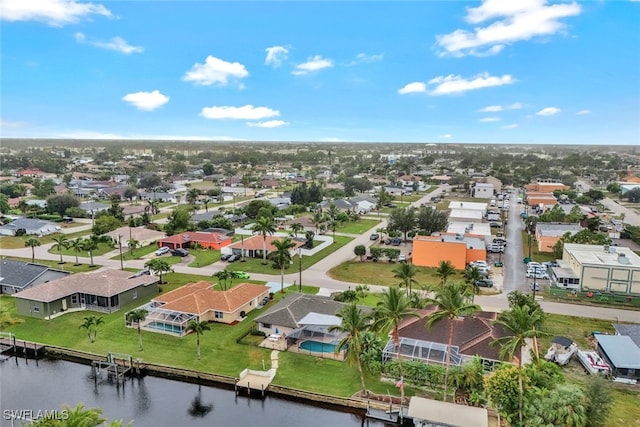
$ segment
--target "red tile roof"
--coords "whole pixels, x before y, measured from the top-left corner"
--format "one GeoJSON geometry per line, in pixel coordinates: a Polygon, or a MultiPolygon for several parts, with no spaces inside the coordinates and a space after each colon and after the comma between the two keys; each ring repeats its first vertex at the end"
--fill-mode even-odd
{"type": "MultiPolygon", "coordinates": [[[[245,251],[252,250],[263,250],[263,235],[255,235],[244,239],[244,242],[236,242],[227,247],[238,249],[244,248],[245,251]]],[[[281,240],[285,237],[279,236],[266,236],[266,249],[268,253],[276,251],[275,245],[273,247],[273,242],[277,240],[281,240]]],[[[297,249],[298,247],[303,245],[303,243],[295,240],[292,240],[293,245],[292,250],[297,249]]]]}

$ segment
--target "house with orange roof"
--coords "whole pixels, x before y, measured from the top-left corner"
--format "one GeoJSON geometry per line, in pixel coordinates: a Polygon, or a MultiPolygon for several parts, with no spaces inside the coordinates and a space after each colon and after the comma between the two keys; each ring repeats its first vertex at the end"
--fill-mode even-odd
{"type": "MultiPolygon", "coordinates": [[[[221,249],[222,254],[229,254],[240,255],[251,258],[261,258],[263,253],[265,242],[262,235],[255,235],[241,239],[242,240],[226,246],[221,249]]],[[[277,250],[273,243],[274,241],[281,240],[285,237],[281,236],[266,236],[266,246],[267,256],[271,253],[277,250]]],[[[303,246],[306,241],[304,238],[291,238],[293,245],[289,252],[293,257],[299,247],[303,246]]]]}
{"type": "Polygon", "coordinates": [[[231,244],[233,238],[223,233],[205,232],[186,232],[160,239],[156,244],[160,247],[166,246],[172,249],[185,248],[189,248],[195,243],[204,248],[219,250],[223,247],[231,244]]]}
{"type": "Polygon", "coordinates": [[[231,324],[237,323],[246,317],[248,313],[257,307],[261,306],[268,297],[270,290],[268,286],[245,283],[241,283],[229,289],[222,290],[216,289],[216,285],[207,281],[190,283],[169,292],[156,296],[147,304],[143,307],[148,313],[140,328],[156,332],[167,333],[182,336],[187,333],[188,323],[192,320],[200,322],[204,321],[231,324]]]}
{"type": "Polygon", "coordinates": [[[480,260],[486,260],[486,248],[484,238],[480,236],[468,234],[463,235],[461,234],[437,233],[437,235],[425,236],[414,236],[413,243],[412,261],[414,265],[425,267],[438,267],[442,261],[449,261],[455,269],[463,270],[469,262],[480,260]]]}

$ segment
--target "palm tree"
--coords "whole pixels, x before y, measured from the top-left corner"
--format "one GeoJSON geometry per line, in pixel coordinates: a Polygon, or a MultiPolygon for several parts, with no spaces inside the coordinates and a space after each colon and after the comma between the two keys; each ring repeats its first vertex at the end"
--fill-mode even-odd
{"type": "Polygon", "coordinates": [[[186,199],[189,204],[194,206],[199,196],[200,192],[197,188],[192,188],[190,189],[189,189],[186,195],[186,199]]]}
{"type": "Polygon", "coordinates": [[[513,359],[515,354],[519,349],[518,366],[519,419],[521,425],[523,425],[523,380],[522,376],[523,354],[527,338],[537,338],[548,334],[539,330],[537,327],[541,326],[544,313],[537,307],[532,309],[529,305],[516,305],[509,310],[501,313],[498,319],[494,323],[500,326],[510,335],[494,340],[495,345],[500,345],[500,354],[501,358],[513,359]]]}
{"type": "Polygon", "coordinates": [[[479,288],[477,283],[482,277],[477,267],[473,266],[472,267],[465,269],[464,275],[464,279],[467,284],[472,287],[472,301],[473,303],[475,294],[479,293],[479,288]]]}
{"type": "Polygon", "coordinates": [[[337,315],[341,320],[341,325],[334,325],[329,328],[329,332],[339,332],[342,334],[346,334],[341,340],[335,349],[336,354],[346,348],[346,359],[350,367],[356,364],[361,379],[362,393],[366,396],[367,393],[361,361],[362,346],[363,340],[363,333],[368,330],[372,319],[370,314],[363,314],[362,310],[354,303],[344,307],[337,315]]]}
{"type": "Polygon", "coordinates": [[[284,238],[279,240],[274,240],[272,243],[276,250],[271,255],[276,264],[280,267],[281,277],[281,292],[283,292],[284,274],[285,266],[291,262],[291,256],[290,249],[295,246],[295,245],[288,236],[284,238]]]}
{"type": "Polygon", "coordinates": [[[447,260],[442,260],[439,264],[436,270],[436,274],[441,280],[441,284],[444,285],[446,284],[447,280],[451,275],[455,274],[456,271],[451,262],[447,260]]]}
{"type": "Polygon", "coordinates": [[[444,401],[447,397],[448,375],[449,371],[454,327],[454,320],[461,316],[471,314],[475,311],[480,310],[479,306],[469,302],[466,284],[461,282],[453,283],[449,286],[443,286],[437,289],[434,298],[430,299],[429,302],[437,305],[437,311],[433,312],[429,317],[426,324],[427,328],[431,327],[444,319],[449,319],[448,343],[447,347],[444,386],[444,401]]]}
{"type": "Polygon", "coordinates": [[[200,335],[206,331],[211,329],[209,323],[206,321],[201,321],[199,322],[195,320],[190,320],[187,326],[186,332],[195,332],[197,337],[197,355],[198,361],[201,357],[200,342],[200,335]]]}
{"type": "Polygon", "coordinates": [[[64,235],[61,235],[53,237],[54,244],[52,248],[55,250],[57,249],[59,253],[60,257],[60,261],[59,264],[64,264],[64,262],[62,256],[62,250],[68,248],[70,242],[68,238],[64,235]]]}
{"type": "MultiPolygon", "coordinates": [[[[398,369],[401,381],[403,381],[403,372],[402,372],[400,339],[398,329],[400,322],[407,316],[420,317],[410,306],[409,300],[399,288],[395,287],[391,287],[384,290],[378,303],[374,311],[374,321],[372,325],[372,329],[378,331],[382,331],[392,330],[392,337],[396,350],[396,354],[398,365],[398,369]]],[[[402,385],[401,394],[404,390],[402,385]]]]}
{"type": "Polygon", "coordinates": [[[138,309],[131,311],[126,314],[126,318],[127,322],[132,323],[137,323],[137,328],[139,340],[139,347],[140,351],[143,351],[143,344],[141,332],[141,324],[146,318],[148,314],[148,311],[144,309],[138,309]]]}
{"type": "Polygon", "coordinates": [[[141,246],[141,242],[135,239],[129,239],[128,242],[128,246],[130,250],[130,254],[133,258],[133,251],[139,247],[141,246]]]}
{"type": "Polygon", "coordinates": [[[298,232],[300,232],[304,230],[304,225],[300,223],[294,223],[289,226],[294,234],[295,237],[297,237],[298,232]]]}
{"type": "Polygon", "coordinates": [[[32,263],[36,262],[35,261],[35,247],[37,247],[41,245],[41,243],[38,239],[34,238],[29,238],[24,242],[25,247],[31,247],[32,255],[32,263]]]}
{"type": "Polygon", "coordinates": [[[401,286],[404,285],[407,290],[407,297],[412,293],[412,284],[416,284],[418,283],[414,278],[417,272],[414,265],[404,262],[398,265],[392,272],[394,273],[394,278],[401,279],[401,286]]]}
{"type": "Polygon", "coordinates": [[[263,264],[266,265],[267,263],[266,259],[267,253],[266,242],[266,238],[267,234],[272,235],[276,232],[276,227],[273,219],[269,217],[264,216],[257,219],[253,226],[252,231],[255,234],[261,234],[263,238],[263,264]]]}
{"type": "Polygon", "coordinates": [[[83,318],[83,323],[79,327],[87,330],[87,334],[89,339],[91,343],[95,342],[97,334],[97,330],[98,326],[104,323],[104,318],[93,315],[89,316],[83,318]]]}
{"type": "Polygon", "coordinates": [[[205,208],[205,212],[208,212],[208,204],[211,203],[211,199],[207,197],[202,200],[202,204],[203,204],[205,208]]]}
{"type": "Polygon", "coordinates": [[[90,256],[90,267],[96,266],[95,265],[93,259],[93,251],[97,250],[98,248],[98,244],[96,240],[92,238],[86,238],[84,242],[84,249],[88,251],[90,256]]]}
{"type": "Polygon", "coordinates": [[[212,275],[217,278],[221,288],[224,281],[224,290],[226,290],[226,284],[227,280],[230,276],[230,271],[225,268],[224,270],[220,270],[212,275]]]}
{"type": "Polygon", "coordinates": [[[320,232],[321,228],[322,229],[325,222],[325,218],[321,210],[317,210],[314,214],[312,218],[312,222],[316,227],[316,234],[320,232]]]}
{"type": "Polygon", "coordinates": [[[70,241],[69,245],[74,251],[76,260],[75,265],[80,265],[78,257],[79,252],[84,250],[85,248],[84,243],[84,239],[80,238],[77,238],[77,239],[70,241]]]}
{"type": "Polygon", "coordinates": [[[152,259],[146,262],[144,265],[146,267],[154,273],[159,275],[161,285],[163,282],[163,274],[170,273],[168,272],[173,272],[173,268],[165,259],[159,259],[155,258],[157,259],[152,259]]]}
{"type": "Polygon", "coordinates": [[[159,200],[154,198],[155,199],[148,199],[147,202],[147,206],[145,207],[145,211],[149,211],[151,215],[157,215],[159,212],[159,206],[160,202],[159,200]]]}

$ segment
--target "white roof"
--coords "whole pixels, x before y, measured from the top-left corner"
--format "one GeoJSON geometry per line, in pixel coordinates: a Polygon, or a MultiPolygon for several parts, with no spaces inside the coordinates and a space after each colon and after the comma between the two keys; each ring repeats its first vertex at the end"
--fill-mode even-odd
{"type": "Polygon", "coordinates": [[[491,236],[491,229],[489,223],[473,223],[473,228],[466,231],[470,224],[469,222],[456,221],[450,222],[447,229],[447,233],[461,234],[471,234],[485,236],[491,236]]]}
{"type": "Polygon", "coordinates": [[[485,211],[487,208],[487,203],[473,202],[472,202],[451,201],[448,208],[451,209],[469,209],[474,210],[485,211]]]}
{"type": "Polygon", "coordinates": [[[488,427],[488,411],[484,408],[475,407],[439,401],[413,396],[410,401],[407,415],[415,420],[423,420],[438,425],[444,425],[462,427],[488,427]]]}
{"type": "Polygon", "coordinates": [[[481,221],[483,217],[483,212],[479,210],[459,208],[452,208],[449,217],[452,218],[467,218],[476,219],[481,221]]]}
{"type": "Polygon", "coordinates": [[[323,314],[314,312],[310,312],[297,322],[301,325],[319,325],[326,326],[341,325],[341,319],[336,316],[323,314]]]}
{"type": "Polygon", "coordinates": [[[606,252],[603,245],[598,245],[576,244],[564,243],[564,250],[571,255],[582,264],[589,264],[594,265],[636,268],[640,268],[640,256],[634,253],[631,249],[624,247],[609,246],[606,252]]]}

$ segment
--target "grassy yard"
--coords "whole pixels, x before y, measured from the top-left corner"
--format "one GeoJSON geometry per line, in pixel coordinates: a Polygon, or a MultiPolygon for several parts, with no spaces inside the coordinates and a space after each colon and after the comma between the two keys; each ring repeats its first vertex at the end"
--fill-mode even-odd
{"type": "MultiPolygon", "coordinates": [[[[59,264],[57,261],[49,260],[42,260],[36,258],[35,263],[43,265],[48,266],[52,268],[67,271],[72,273],[85,272],[95,270],[101,267],[100,265],[96,265],[92,267],[89,266],[89,262],[77,266],[71,262],[67,262],[63,264],[59,264]]],[[[31,262],[31,258],[5,257],[8,259],[25,262],[31,262]]]]}
{"type": "MultiPolygon", "coordinates": [[[[252,273],[269,274],[279,274],[280,270],[272,267],[272,262],[268,260],[266,265],[262,265],[262,258],[245,258],[246,262],[237,262],[229,264],[228,269],[234,271],[244,271],[252,273]]],[[[304,270],[345,245],[354,239],[344,236],[336,236],[333,244],[326,248],[311,256],[303,256],[302,261],[302,269],[304,270]]],[[[293,263],[285,271],[286,274],[298,271],[298,258],[296,254],[292,259],[293,263]]]]}
{"type": "MultiPolygon", "coordinates": [[[[395,273],[391,272],[399,265],[398,263],[349,261],[333,268],[327,273],[334,279],[348,282],[388,286],[397,284],[401,281],[393,277],[395,273]]],[[[417,273],[415,278],[420,285],[434,285],[438,284],[440,280],[435,273],[436,268],[416,267],[417,273]]],[[[462,280],[461,272],[447,279],[450,281],[462,280]]]]}
{"type": "Polygon", "coordinates": [[[376,226],[381,222],[373,219],[359,219],[358,221],[352,222],[346,222],[336,229],[337,233],[338,232],[353,234],[361,234],[376,226]]]}
{"type": "MultiPolygon", "coordinates": [[[[94,257],[103,255],[110,252],[118,249],[111,244],[100,242],[98,245],[97,249],[92,252],[94,257]]],[[[67,256],[75,256],[76,252],[71,248],[62,248],[62,255],[67,256]]],[[[88,258],[89,256],[88,251],[82,250],[77,253],[79,258],[83,257],[88,258]]],[[[52,247],[48,252],[52,254],[58,255],[60,252],[52,247]]],[[[126,249],[127,248],[123,248],[123,254],[126,249]]]]}
{"type": "MultiPolygon", "coordinates": [[[[554,261],[557,259],[552,252],[542,252],[538,251],[538,247],[534,237],[532,235],[531,240],[531,255],[532,261],[541,262],[554,261]]],[[[522,234],[523,248],[523,259],[529,256],[529,247],[528,245],[529,241],[529,237],[527,232],[523,230],[522,234]]]]}
{"type": "MultiPolygon", "coordinates": [[[[9,236],[0,236],[0,247],[4,249],[16,249],[25,247],[24,242],[32,238],[35,238],[40,241],[41,245],[44,245],[53,242],[53,238],[62,234],[60,233],[56,233],[42,237],[38,237],[31,235],[21,236],[17,237],[9,236]]],[[[92,231],[80,231],[75,233],[65,234],[68,239],[72,240],[78,237],[88,237],[92,231]]]]}
{"type": "MultiPolygon", "coordinates": [[[[140,259],[149,254],[154,252],[157,249],[157,245],[152,244],[143,247],[137,248],[132,251],[129,250],[123,251],[123,256],[124,260],[133,260],[140,259]]],[[[111,258],[111,259],[119,260],[119,255],[111,258]]]]}
{"type": "Polygon", "coordinates": [[[190,248],[189,253],[195,257],[193,261],[189,263],[189,267],[204,267],[216,262],[220,260],[221,255],[220,251],[213,250],[207,249],[199,249],[195,250],[190,248]]]}

